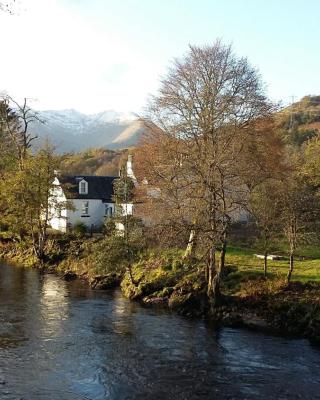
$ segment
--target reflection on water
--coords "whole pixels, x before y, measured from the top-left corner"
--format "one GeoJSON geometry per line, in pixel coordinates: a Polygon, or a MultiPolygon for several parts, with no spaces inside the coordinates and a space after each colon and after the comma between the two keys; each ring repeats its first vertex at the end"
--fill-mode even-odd
{"type": "Polygon", "coordinates": [[[39,336],[44,337],[51,340],[55,337],[63,335],[63,322],[68,316],[68,307],[69,299],[67,295],[66,282],[53,279],[51,279],[48,275],[43,278],[40,294],[40,316],[39,320],[40,324],[39,329],[39,336]]]}
{"type": "Polygon", "coordinates": [[[145,308],[127,300],[117,291],[113,293],[91,291],[79,282],[66,283],[51,275],[40,275],[37,271],[1,265],[0,273],[0,399],[50,400],[155,399],[320,399],[320,352],[304,341],[284,339],[240,330],[226,329],[216,332],[200,321],[192,321],[161,311],[145,308]]]}

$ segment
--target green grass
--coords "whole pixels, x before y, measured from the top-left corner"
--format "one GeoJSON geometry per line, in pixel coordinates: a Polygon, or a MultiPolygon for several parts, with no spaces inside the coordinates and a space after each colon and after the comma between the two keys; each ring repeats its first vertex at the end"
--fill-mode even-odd
{"type": "MultiPolygon", "coordinates": [[[[224,287],[227,292],[238,292],[246,282],[261,279],[263,276],[263,259],[259,259],[254,254],[258,252],[254,250],[245,249],[238,247],[231,247],[227,249],[226,264],[231,271],[225,279],[224,282],[224,287]]],[[[309,281],[318,282],[320,283],[320,255],[319,249],[311,246],[302,249],[305,251],[299,251],[299,255],[314,257],[319,254],[319,258],[302,260],[297,258],[294,265],[294,271],[292,277],[292,281],[298,281],[305,283],[309,281]]],[[[279,278],[284,280],[289,268],[289,263],[288,258],[284,260],[278,260],[274,261],[268,260],[268,277],[271,279],[275,279],[279,278]]]]}

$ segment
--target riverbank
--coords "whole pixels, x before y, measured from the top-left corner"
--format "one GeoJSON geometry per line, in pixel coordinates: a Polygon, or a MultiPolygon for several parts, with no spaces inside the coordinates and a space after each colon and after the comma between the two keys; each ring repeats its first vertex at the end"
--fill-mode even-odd
{"type": "Polygon", "coordinates": [[[207,301],[206,290],[206,284],[203,271],[198,265],[181,266],[177,271],[165,270],[161,267],[151,268],[146,261],[133,267],[133,278],[139,284],[133,285],[127,273],[121,283],[121,288],[126,297],[143,302],[144,304],[163,305],[185,316],[209,318],[218,324],[234,327],[244,326],[253,329],[284,335],[307,338],[316,343],[320,343],[320,282],[304,282],[294,281],[289,285],[285,284],[283,276],[275,276],[270,273],[270,277],[266,280],[261,274],[256,273],[249,278],[246,273],[241,273],[241,269],[229,263],[227,258],[227,271],[223,279],[222,290],[222,297],[220,305],[213,313],[207,301]]]}
{"type": "Polygon", "coordinates": [[[80,281],[64,282],[54,274],[41,274],[37,269],[14,267],[1,263],[0,270],[1,333],[0,340],[0,399],[78,400],[83,399],[108,400],[131,399],[204,400],[211,399],[228,400],[315,399],[319,399],[319,350],[304,340],[291,340],[242,329],[225,328],[219,329],[199,319],[186,318],[154,307],[146,307],[125,298],[119,289],[108,291],[93,291],[80,281]]]}
{"type": "MultiPolygon", "coordinates": [[[[303,260],[298,262],[296,275],[289,286],[284,284],[284,278],[287,268],[286,260],[270,262],[267,281],[262,274],[261,261],[256,259],[252,251],[231,248],[226,258],[227,268],[223,279],[221,304],[213,313],[206,297],[206,284],[203,265],[196,259],[183,262],[179,250],[146,252],[140,260],[132,266],[131,277],[128,271],[112,271],[104,269],[97,262],[96,254],[101,242],[99,238],[71,238],[64,238],[48,243],[51,247],[48,258],[41,268],[56,273],[66,280],[83,279],[88,281],[92,289],[109,289],[120,286],[124,295],[128,298],[150,306],[167,308],[184,316],[210,319],[213,323],[229,326],[243,326],[259,330],[297,337],[304,337],[320,344],[320,305],[319,260],[303,260]]],[[[7,243],[1,244],[0,255],[10,261],[28,266],[37,266],[29,248],[20,248],[7,243]]]]}

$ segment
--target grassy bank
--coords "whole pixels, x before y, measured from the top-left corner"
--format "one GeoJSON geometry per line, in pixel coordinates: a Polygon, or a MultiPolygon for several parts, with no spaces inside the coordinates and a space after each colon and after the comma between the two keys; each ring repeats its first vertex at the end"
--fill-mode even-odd
{"type": "MultiPolygon", "coordinates": [[[[292,282],[289,286],[285,283],[288,266],[288,260],[269,261],[268,280],[263,277],[263,261],[255,256],[255,251],[233,247],[228,249],[226,260],[226,273],[223,278],[222,289],[223,299],[220,306],[215,312],[214,318],[219,323],[231,325],[241,325],[299,337],[307,337],[320,343],[320,259],[302,259],[305,255],[296,261],[292,282]]],[[[134,285],[127,273],[120,284],[124,293],[128,298],[137,299],[148,304],[162,304],[184,315],[206,317],[211,315],[211,311],[206,299],[206,283],[204,277],[204,268],[199,261],[195,260],[185,263],[181,263],[181,256],[177,253],[171,257],[165,256],[147,257],[141,262],[133,266],[134,285]]],[[[306,252],[314,254],[314,250],[310,248],[306,252]]]]}

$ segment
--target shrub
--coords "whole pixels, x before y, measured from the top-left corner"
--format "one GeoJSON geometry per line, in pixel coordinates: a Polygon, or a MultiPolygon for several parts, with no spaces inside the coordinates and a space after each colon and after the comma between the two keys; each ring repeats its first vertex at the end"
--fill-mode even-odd
{"type": "Polygon", "coordinates": [[[81,222],[77,222],[74,226],[73,228],[73,232],[78,236],[81,237],[85,236],[86,232],[87,232],[87,228],[85,224],[81,222]]]}

